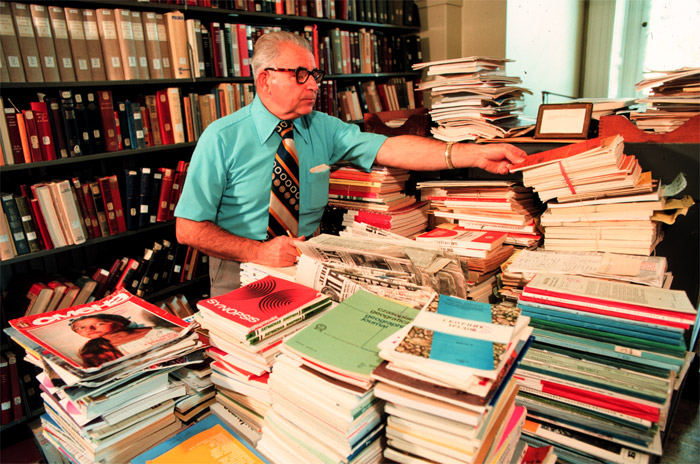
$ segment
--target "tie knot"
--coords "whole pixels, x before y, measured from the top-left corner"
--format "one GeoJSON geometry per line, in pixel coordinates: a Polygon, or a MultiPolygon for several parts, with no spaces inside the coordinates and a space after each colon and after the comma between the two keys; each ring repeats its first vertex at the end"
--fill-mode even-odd
{"type": "Polygon", "coordinates": [[[293,137],[293,123],[290,121],[280,121],[276,127],[275,130],[283,139],[293,137]]]}

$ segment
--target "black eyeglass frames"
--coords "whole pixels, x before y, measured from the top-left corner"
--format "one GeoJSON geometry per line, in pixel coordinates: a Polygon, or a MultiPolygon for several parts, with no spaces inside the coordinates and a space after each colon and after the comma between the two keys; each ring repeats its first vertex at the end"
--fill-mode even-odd
{"type": "Polygon", "coordinates": [[[325,75],[324,71],[317,69],[310,70],[303,67],[299,67],[295,69],[289,68],[275,68],[269,67],[264,69],[267,71],[294,72],[298,84],[303,84],[307,81],[310,75],[316,82],[316,83],[320,83],[325,75]]]}

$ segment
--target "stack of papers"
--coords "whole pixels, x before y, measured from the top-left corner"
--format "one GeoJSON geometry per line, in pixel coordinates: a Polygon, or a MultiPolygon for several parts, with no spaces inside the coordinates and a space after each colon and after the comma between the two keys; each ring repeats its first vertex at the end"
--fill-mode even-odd
{"type": "Polygon", "coordinates": [[[474,56],[461,58],[413,64],[413,70],[427,69],[427,75],[435,77],[418,84],[417,89],[431,92],[432,107],[429,112],[433,121],[439,126],[430,130],[434,137],[444,141],[461,141],[482,138],[490,139],[504,137],[508,130],[517,120],[523,108],[522,99],[523,93],[532,93],[527,89],[518,86],[521,82],[520,78],[505,75],[505,62],[513,61],[503,58],[474,56]]]}
{"type": "Polygon", "coordinates": [[[666,71],[655,71],[645,74],[645,78],[634,86],[636,91],[648,91],[648,96],[637,100],[638,103],[646,105],[645,111],[631,112],[630,117],[640,129],[657,133],[665,133],[673,130],[681,126],[689,119],[700,114],[700,67],[687,67],[681,69],[666,71]]]}
{"type": "Polygon", "coordinates": [[[657,181],[651,178],[651,172],[644,172],[634,155],[625,155],[622,137],[618,135],[605,138],[597,138],[528,156],[524,161],[513,166],[510,172],[522,172],[524,185],[533,187],[543,202],[547,202],[547,209],[539,218],[545,235],[544,248],[550,251],[596,251],[649,256],[662,239],[660,221],[667,222],[667,215],[661,213],[667,210],[674,210],[691,205],[693,200],[667,201],[657,181]]]}
{"type": "Polygon", "coordinates": [[[27,350],[26,360],[42,368],[38,378],[43,391],[42,395],[46,412],[42,417],[44,436],[73,462],[125,462],[177,431],[182,424],[174,415],[175,400],[186,395],[186,386],[170,380],[169,373],[186,365],[201,363],[206,342],[193,331],[196,325],[189,324],[167,312],[121,289],[101,300],[48,313],[12,320],[6,333],[27,350]]]}

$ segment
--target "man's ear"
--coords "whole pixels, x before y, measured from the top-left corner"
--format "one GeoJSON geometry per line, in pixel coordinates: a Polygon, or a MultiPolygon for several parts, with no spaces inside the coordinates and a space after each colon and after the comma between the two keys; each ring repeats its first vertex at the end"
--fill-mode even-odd
{"type": "Polygon", "coordinates": [[[256,88],[258,92],[267,95],[270,87],[269,79],[271,78],[271,74],[267,71],[263,70],[258,74],[256,81],[256,88]]]}

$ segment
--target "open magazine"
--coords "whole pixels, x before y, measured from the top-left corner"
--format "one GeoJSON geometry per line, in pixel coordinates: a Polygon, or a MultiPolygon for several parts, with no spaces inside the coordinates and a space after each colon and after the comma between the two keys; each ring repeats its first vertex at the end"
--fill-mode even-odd
{"type": "MultiPolygon", "coordinates": [[[[197,344],[196,335],[192,335],[193,326],[123,289],[98,301],[41,314],[10,320],[10,324],[22,336],[36,344],[38,356],[55,367],[72,373],[80,377],[94,377],[114,370],[134,359],[151,360],[155,351],[168,347],[176,346],[190,335],[194,338],[187,345],[197,344]]],[[[183,355],[185,350],[174,349],[173,354],[183,355]]]]}

